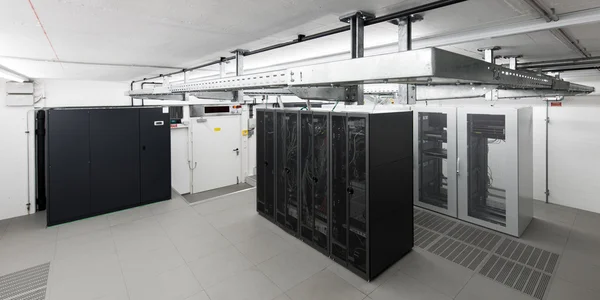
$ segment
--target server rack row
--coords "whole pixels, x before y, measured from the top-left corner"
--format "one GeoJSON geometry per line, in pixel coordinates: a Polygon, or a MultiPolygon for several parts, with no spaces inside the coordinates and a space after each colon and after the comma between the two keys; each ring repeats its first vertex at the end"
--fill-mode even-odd
{"type": "Polygon", "coordinates": [[[330,112],[322,110],[307,111],[271,109],[257,109],[257,209],[260,214],[337,262],[367,280],[373,279],[411,250],[413,245],[413,226],[412,203],[413,194],[412,111],[375,113],[355,112],[330,112]]]}
{"type": "Polygon", "coordinates": [[[522,234],[532,219],[533,214],[532,165],[532,108],[462,107],[417,107],[415,111],[415,204],[422,207],[518,237],[522,234]]]}

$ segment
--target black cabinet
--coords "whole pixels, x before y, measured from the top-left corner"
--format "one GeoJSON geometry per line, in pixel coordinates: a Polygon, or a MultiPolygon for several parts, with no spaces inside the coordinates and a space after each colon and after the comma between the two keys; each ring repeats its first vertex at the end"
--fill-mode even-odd
{"type": "Polygon", "coordinates": [[[140,204],[140,188],[139,113],[138,109],[94,109],[89,111],[90,167],[90,173],[91,195],[90,210],[92,214],[100,214],[134,206],[140,204]]]}
{"type": "Polygon", "coordinates": [[[268,183],[275,181],[275,119],[275,113],[272,111],[265,111],[258,108],[256,115],[257,160],[257,178],[261,178],[257,183],[257,211],[270,219],[275,219],[275,185],[268,183]]]}
{"type": "Polygon", "coordinates": [[[47,201],[52,203],[47,206],[47,221],[49,225],[60,223],[84,217],[90,214],[90,137],[89,110],[49,110],[46,119],[46,137],[52,137],[46,139],[46,185],[47,201]]]}
{"type": "Polygon", "coordinates": [[[300,116],[300,205],[301,210],[300,215],[300,238],[304,241],[318,250],[325,253],[329,252],[329,175],[329,114],[324,112],[301,111],[300,116]]]}
{"type": "Polygon", "coordinates": [[[164,114],[162,108],[67,108],[47,110],[45,128],[37,128],[45,133],[37,135],[45,137],[44,151],[46,180],[43,188],[38,187],[38,191],[45,189],[47,206],[47,225],[53,225],[143,204],[171,198],[170,167],[170,132],[168,118],[168,113],[164,114]]]}
{"type": "Polygon", "coordinates": [[[331,216],[332,232],[332,258],[365,279],[372,279],[397,261],[413,248],[412,181],[412,112],[355,113],[332,113],[332,146],[332,212],[331,216]]]}
{"type": "Polygon", "coordinates": [[[141,185],[141,203],[145,204],[160,201],[171,198],[171,168],[170,117],[169,113],[164,113],[162,108],[153,108],[149,109],[140,109],[139,114],[139,137],[141,149],[140,155],[141,185]]]}

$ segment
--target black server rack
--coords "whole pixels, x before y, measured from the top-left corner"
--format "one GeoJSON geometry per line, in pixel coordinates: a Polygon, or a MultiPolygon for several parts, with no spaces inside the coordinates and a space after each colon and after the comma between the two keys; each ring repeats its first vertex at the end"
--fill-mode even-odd
{"type": "Polygon", "coordinates": [[[275,130],[275,111],[269,110],[257,109],[256,117],[257,159],[257,211],[272,221],[275,219],[275,130]]]}
{"type": "Polygon", "coordinates": [[[363,278],[369,280],[374,278],[409,252],[413,246],[413,215],[412,211],[413,193],[413,162],[412,111],[400,112],[363,113],[359,112],[345,113],[331,113],[331,257],[336,261],[363,278]]]}
{"type": "Polygon", "coordinates": [[[329,254],[329,165],[329,112],[300,111],[300,118],[300,187],[300,239],[326,255],[329,254]]]}
{"type": "Polygon", "coordinates": [[[139,138],[141,150],[139,154],[140,160],[140,203],[147,204],[164,200],[171,198],[171,157],[170,128],[170,114],[161,108],[143,108],[139,110],[139,138]]]}
{"type": "Polygon", "coordinates": [[[275,114],[276,134],[275,142],[276,160],[276,177],[275,181],[276,201],[276,223],[281,226],[293,235],[298,235],[299,229],[299,176],[300,172],[298,155],[299,153],[299,115],[297,110],[276,110],[275,114]]]}

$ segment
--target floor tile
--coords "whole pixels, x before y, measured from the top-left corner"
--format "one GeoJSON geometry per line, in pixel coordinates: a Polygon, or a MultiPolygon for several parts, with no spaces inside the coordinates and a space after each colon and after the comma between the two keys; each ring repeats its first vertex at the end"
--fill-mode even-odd
{"type": "Polygon", "coordinates": [[[331,271],[327,270],[323,270],[286,292],[287,295],[293,300],[345,300],[360,300],[364,299],[366,295],[361,292],[331,271]]]}
{"type": "Polygon", "coordinates": [[[573,229],[592,234],[600,237],[600,233],[598,229],[600,226],[600,215],[589,212],[582,212],[578,213],[573,225],[573,229]]]}
{"type": "Polygon", "coordinates": [[[139,276],[133,279],[127,279],[127,286],[131,300],[183,300],[199,293],[202,289],[193,274],[187,266],[184,265],[157,275],[139,276]]]}
{"type": "Polygon", "coordinates": [[[286,291],[315,274],[328,267],[332,263],[329,259],[316,251],[312,252],[296,249],[284,252],[258,265],[259,269],[273,281],[282,291],[286,291]]]}
{"type": "Polygon", "coordinates": [[[57,241],[55,260],[75,259],[93,255],[112,254],[116,253],[116,249],[112,234],[109,228],[94,231],[64,239],[57,241]]]}
{"type": "Polygon", "coordinates": [[[8,227],[11,220],[10,219],[6,219],[4,220],[0,220],[0,238],[1,240],[5,232],[8,227]]]}
{"type": "Polygon", "coordinates": [[[411,277],[401,272],[397,272],[388,280],[368,296],[374,300],[450,300],[451,298],[440,293],[411,277]]]}
{"type": "Polygon", "coordinates": [[[189,206],[180,196],[176,196],[171,199],[147,205],[153,215],[157,215],[172,211],[189,207],[189,206]]]}
{"type": "Polygon", "coordinates": [[[218,229],[228,240],[235,244],[249,239],[254,237],[262,233],[272,232],[264,226],[259,220],[255,218],[256,219],[247,219],[249,220],[239,222],[234,224],[219,228],[218,229]]]}
{"type": "Polygon", "coordinates": [[[569,237],[570,231],[571,230],[569,226],[563,223],[555,223],[534,218],[526,230],[520,238],[520,240],[528,244],[556,253],[562,253],[569,237]]]}
{"type": "Polygon", "coordinates": [[[36,245],[34,246],[11,243],[4,243],[4,240],[0,240],[0,276],[32,267],[52,261],[55,255],[56,243],[52,243],[36,245]]]}
{"type": "Polygon", "coordinates": [[[207,293],[211,300],[228,300],[232,299],[241,300],[270,300],[281,294],[282,292],[275,284],[256,268],[252,268],[241,272],[232,277],[228,278],[221,282],[207,289],[207,293]]]}
{"type": "Polygon", "coordinates": [[[286,294],[282,294],[277,297],[272,300],[291,300],[286,294]]]}
{"type": "Polygon", "coordinates": [[[415,249],[398,262],[398,270],[412,277],[434,289],[452,298],[454,298],[467,283],[471,278],[474,272],[457,264],[423,250],[415,249]]]}
{"type": "Polygon", "coordinates": [[[46,228],[45,225],[38,224],[33,221],[31,223],[27,222],[22,223],[19,225],[15,225],[16,219],[14,219],[9,225],[0,241],[0,244],[20,244],[26,246],[34,246],[44,244],[55,243],[57,240],[58,227],[52,227],[46,228]]]}
{"type": "Polygon", "coordinates": [[[576,209],[538,201],[534,201],[534,217],[543,220],[558,223],[562,223],[571,226],[574,224],[577,213],[576,209]]]}
{"type": "Polygon", "coordinates": [[[231,208],[244,204],[250,203],[254,201],[255,197],[255,190],[254,190],[237,193],[224,197],[213,199],[198,203],[193,205],[194,209],[199,213],[203,215],[207,215],[212,214],[231,208]]]}
{"type": "Polygon", "coordinates": [[[579,256],[574,253],[567,250],[561,258],[558,270],[555,275],[567,281],[583,287],[589,289],[598,291],[600,294],[600,266],[595,265],[586,260],[584,257],[579,256]]]}
{"type": "Polygon", "coordinates": [[[124,280],[122,276],[121,268],[116,254],[110,254],[96,257],[92,259],[84,258],[69,260],[53,261],[49,280],[50,294],[52,299],[88,299],[107,298],[109,299],[123,296],[127,291],[124,280]]]}
{"type": "Polygon", "coordinates": [[[201,291],[195,295],[188,298],[185,300],[211,300],[206,293],[207,292],[201,291]]]}
{"type": "Polygon", "coordinates": [[[136,207],[108,214],[107,215],[108,219],[110,223],[110,226],[114,226],[135,221],[153,216],[151,210],[146,206],[139,206],[141,207],[136,207]]]}
{"type": "Polygon", "coordinates": [[[136,277],[147,276],[154,276],[181,266],[186,264],[185,262],[174,245],[167,245],[167,246],[145,252],[125,254],[118,254],[126,281],[136,277]]]}
{"type": "Polygon", "coordinates": [[[87,233],[102,229],[107,229],[110,225],[108,218],[106,215],[99,216],[85,219],[63,224],[56,226],[58,229],[58,240],[60,240],[87,233]]]}
{"type": "Polygon", "coordinates": [[[587,231],[583,232],[573,228],[570,235],[564,252],[571,255],[575,255],[588,262],[588,263],[600,266],[600,237],[595,234],[591,233],[587,231]]]}
{"type": "Polygon", "coordinates": [[[226,227],[232,225],[236,223],[245,221],[260,217],[254,208],[256,206],[252,204],[242,204],[242,205],[231,208],[211,214],[205,215],[206,219],[216,228],[218,229],[226,227]]]}
{"type": "Polygon", "coordinates": [[[585,288],[566,281],[560,278],[555,278],[552,283],[550,287],[549,293],[546,300],[563,300],[567,299],[580,300],[598,300],[600,297],[598,291],[593,291],[585,288]]]}
{"type": "Polygon", "coordinates": [[[353,273],[346,268],[336,263],[332,263],[327,269],[333,272],[340,277],[365,294],[369,294],[382,284],[391,278],[398,270],[396,266],[393,266],[389,268],[373,280],[371,281],[367,281],[353,273]]]}
{"type": "Polygon", "coordinates": [[[269,231],[266,231],[243,242],[236,244],[235,247],[251,261],[255,264],[259,264],[281,253],[292,249],[292,245],[287,242],[276,234],[269,231]]]}
{"type": "Polygon", "coordinates": [[[166,246],[172,244],[171,241],[158,223],[153,218],[147,218],[132,222],[118,225],[110,228],[111,229],[116,246],[119,253],[130,253],[135,254],[144,251],[148,251],[166,246]]]}
{"type": "Polygon", "coordinates": [[[479,300],[483,299],[490,300],[505,300],[509,299],[514,300],[533,300],[530,296],[523,294],[516,290],[510,288],[499,283],[495,282],[477,274],[476,273],[455,299],[458,300],[479,300]]]}
{"type": "Polygon", "coordinates": [[[194,261],[214,253],[232,245],[230,242],[217,231],[212,228],[211,229],[203,230],[203,234],[185,238],[172,238],[172,240],[175,245],[184,259],[188,262],[194,261]]]}
{"type": "Polygon", "coordinates": [[[173,241],[178,240],[182,240],[199,235],[209,233],[215,230],[213,226],[191,209],[184,209],[170,212],[155,217],[156,219],[164,230],[173,241]]]}
{"type": "Polygon", "coordinates": [[[194,274],[204,289],[207,289],[228,278],[233,276],[242,271],[248,269],[254,265],[247,259],[232,245],[217,252],[189,263],[189,265],[194,274]]]}

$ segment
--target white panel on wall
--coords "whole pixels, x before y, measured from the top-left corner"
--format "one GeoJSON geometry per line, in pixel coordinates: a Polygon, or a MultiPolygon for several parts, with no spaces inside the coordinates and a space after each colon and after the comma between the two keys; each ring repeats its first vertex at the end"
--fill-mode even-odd
{"type": "Polygon", "coordinates": [[[549,185],[550,195],[549,202],[600,213],[600,199],[597,194],[600,189],[599,173],[600,163],[598,156],[600,145],[600,109],[600,97],[575,98],[569,102],[564,103],[562,107],[550,107],[549,156],[549,185]]]}
{"type": "Polygon", "coordinates": [[[95,81],[61,80],[55,80],[48,79],[39,81],[44,91],[45,100],[41,105],[48,107],[68,107],[91,106],[126,106],[131,105],[131,99],[125,96],[124,92],[130,89],[129,83],[123,82],[95,81]]]}

